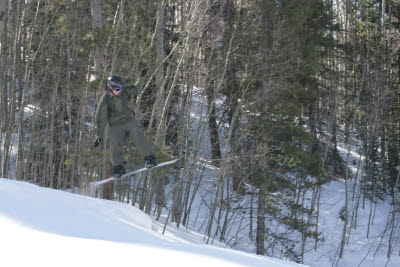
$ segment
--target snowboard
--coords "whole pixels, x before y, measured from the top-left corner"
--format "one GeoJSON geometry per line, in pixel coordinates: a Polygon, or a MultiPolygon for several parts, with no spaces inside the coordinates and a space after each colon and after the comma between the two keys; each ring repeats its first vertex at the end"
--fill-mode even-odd
{"type": "Polygon", "coordinates": [[[129,172],[119,177],[112,177],[108,178],[98,181],[90,182],[89,184],[94,187],[97,186],[113,181],[125,178],[125,177],[145,171],[151,170],[157,168],[168,165],[172,164],[178,161],[180,158],[169,161],[160,163],[159,163],[155,166],[151,168],[146,168],[146,167],[136,170],[129,172]]]}

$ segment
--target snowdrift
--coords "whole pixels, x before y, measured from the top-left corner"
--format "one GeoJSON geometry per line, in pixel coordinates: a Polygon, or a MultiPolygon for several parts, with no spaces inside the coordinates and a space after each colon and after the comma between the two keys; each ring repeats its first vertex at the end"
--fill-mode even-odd
{"type": "Polygon", "coordinates": [[[152,221],[148,216],[135,207],[121,203],[82,196],[70,193],[37,186],[32,184],[0,178],[0,266],[142,266],[242,266],[285,267],[302,266],[295,263],[280,260],[208,245],[180,241],[176,238],[167,237],[153,230],[152,221]]]}

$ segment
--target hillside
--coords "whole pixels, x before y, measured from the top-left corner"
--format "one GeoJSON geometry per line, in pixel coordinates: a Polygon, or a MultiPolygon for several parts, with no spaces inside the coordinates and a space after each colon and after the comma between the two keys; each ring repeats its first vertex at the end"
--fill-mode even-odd
{"type": "Polygon", "coordinates": [[[289,267],[300,266],[298,264],[209,245],[196,244],[185,240],[184,236],[170,234],[166,237],[157,232],[157,227],[148,216],[135,207],[117,202],[102,200],[36,186],[28,183],[14,181],[6,179],[0,179],[0,233],[1,239],[0,246],[1,254],[0,265],[9,267],[16,266],[115,266],[144,264],[150,266],[238,266],[289,267]]]}

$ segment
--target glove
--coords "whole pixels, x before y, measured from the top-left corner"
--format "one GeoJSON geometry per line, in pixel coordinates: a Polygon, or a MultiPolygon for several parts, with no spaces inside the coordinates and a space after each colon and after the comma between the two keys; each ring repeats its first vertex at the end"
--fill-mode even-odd
{"type": "Polygon", "coordinates": [[[96,148],[100,145],[101,139],[102,138],[96,138],[95,142],[94,143],[94,147],[96,148]]]}
{"type": "Polygon", "coordinates": [[[140,77],[142,77],[146,76],[147,72],[147,68],[143,69],[140,71],[140,77]]]}

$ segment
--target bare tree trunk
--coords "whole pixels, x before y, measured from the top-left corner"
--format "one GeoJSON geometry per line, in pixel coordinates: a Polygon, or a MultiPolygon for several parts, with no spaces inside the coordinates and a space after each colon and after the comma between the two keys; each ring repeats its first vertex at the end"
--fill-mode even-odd
{"type": "Polygon", "coordinates": [[[207,98],[207,106],[210,114],[209,118],[208,123],[210,134],[211,152],[211,156],[213,161],[213,165],[217,167],[221,166],[220,160],[222,156],[221,153],[219,137],[217,121],[216,120],[215,97],[214,91],[217,90],[213,87],[215,86],[215,82],[211,80],[211,81],[208,82],[206,90],[207,98]]]}
{"type": "MultiPolygon", "coordinates": [[[[157,22],[154,34],[154,44],[157,56],[156,65],[158,68],[156,74],[156,86],[157,92],[152,114],[155,114],[156,129],[157,128],[154,145],[161,148],[165,146],[166,136],[167,120],[166,118],[171,94],[174,89],[175,88],[171,87],[166,101],[165,89],[168,77],[171,70],[171,64],[168,65],[167,73],[164,72],[164,66],[163,62],[165,58],[164,37],[165,24],[166,24],[164,15],[166,2],[162,0],[157,2],[157,22]]],[[[153,187],[155,187],[156,197],[156,203],[161,210],[165,202],[165,175],[152,175],[153,179],[153,187]]],[[[150,197],[150,206],[153,199],[150,197]]],[[[150,127],[152,127],[151,122],[150,127]]]]}
{"type": "Polygon", "coordinates": [[[217,121],[217,115],[215,105],[216,98],[220,89],[220,85],[217,81],[217,73],[221,71],[218,67],[218,63],[215,60],[219,43],[219,39],[221,38],[219,30],[223,30],[219,24],[218,18],[221,13],[221,5],[223,5],[222,1],[216,1],[210,4],[207,24],[204,31],[203,42],[205,63],[206,65],[206,78],[205,91],[207,100],[208,116],[208,122],[211,150],[211,155],[213,162],[212,164],[218,168],[221,164],[221,156],[222,158],[217,121]]]}
{"type": "MultiPolygon", "coordinates": [[[[7,24],[8,18],[8,0],[0,0],[0,59],[2,63],[0,66],[0,85],[1,83],[0,92],[0,133],[5,131],[5,126],[8,106],[7,95],[7,84],[6,80],[7,66],[8,66],[7,61],[6,49],[7,47],[7,36],[6,31],[3,30],[7,28],[8,22],[7,24]]],[[[0,175],[2,175],[2,156],[0,152],[0,175]]],[[[2,137],[0,134],[0,148],[2,141],[2,137]]]]}
{"type": "MultiPolygon", "coordinates": [[[[162,120],[162,113],[165,102],[165,87],[166,83],[164,79],[166,79],[164,72],[164,67],[162,63],[165,57],[164,46],[164,36],[165,20],[164,16],[165,8],[165,2],[162,0],[157,2],[157,22],[155,32],[155,40],[154,44],[156,52],[157,57],[156,64],[158,67],[156,74],[156,83],[157,93],[155,102],[154,106],[155,110],[155,119],[158,130],[156,138],[155,146],[163,147],[165,142],[166,132],[166,120],[162,120]]],[[[170,69],[170,66],[167,68],[170,69]]],[[[152,127],[152,125],[149,126],[152,127]]]]}
{"type": "Polygon", "coordinates": [[[234,53],[231,53],[232,47],[232,39],[234,35],[234,29],[236,21],[235,13],[236,11],[234,1],[228,0],[223,3],[224,7],[224,11],[222,15],[224,23],[223,38],[223,44],[227,50],[225,83],[226,85],[225,94],[227,97],[228,117],[229,127],[232,128],[232,135],[230,139],[230,166],[232,170],[233,190],[237,192],[242,192],[244,183],[242,175],[240,157],[241,148],[240,145],[240,124],[238,119],[234,124],[233,120],[235,112],[239,107],[239,102],[238,102],[240,90],[237,79],[237,72],[236,63],[234,57],[234,53]]]}
{"type": "MultiPolygon", "coordinates": [[[[111,182],[104,184],[103,189],[103,194],[102,198],[105,199],[110,200],[114,200],[114,181],[111,181],[111,182]]],[[[112,175],[111,168],[107,168],[106,177],[112,177],[112,175]]]]}
{"type": "MultiPolygon", "coordinates": [[[[1,0],[0,3],[0,43],[1,47],[0,53],[0,57],[2,64],[0,64],[0,80],[1,84],[0,93],[0,131],[3,132],[6,130],[7,117],[8,113],[8,98],[7,87],[8,83],[6,78],[7,76],[7,72],[9,67],[9,63],[6,51],[8,46],[8,36],[7,31],[3,31],[7,28],[9,16],[8,13],[8,6],[9,8],[8,0],[1,0]]],[[[0,155],[0,171],[2,170],[2,162],[1,160],[3,155],[0,155]]],[[[0,172],[0,176],[3,175],[3,172],[0,172]]]]}
{"type": "MultiPolygon", "coordinates": [[[[15,167],[16,169],[16,180],[24,180],[25,170],[25,157],[24,153],[25,143],[24,145],[25,139],[24,123],[25,101],[25,96],[29,82],[29,78],[32,71],[32,67],[30,67],[30,61],[26,59],[24,74],[20,77],[24,76],[24,81],[22,86],[23,88],[20,97],[19,109],[18,122],[18,148],[15,167]]],[[[27,51],[31,51],[32,37],[29,43],[25,43],[24,47],[28,47],[27,51]]],[[[35,15],[35,20],[36,18],[37,12],[35,15]]]]}
{"type": "Polygon", "coordinates": [[[0,14],[2,15],[0,18],[0,59],[2,63],[0,66],[0,176],[5,178],[4,172],[3,163],[2,165],[4,155],[1,152],[3,145],[3,133],[6,129],[7,114],[8,106],[7,85],[8,83],[6,78],[8,65],[7,56],[6,52],[8,43],[8,37],[5,30],[8,24],[8,0],[0,0],[0,14]]]}
{"type": "Polygon", "coordinates": [[[254,214],[253,210],[254,200],[255,191],[254,193],[254,188],[252,185],[251,189],[250,202],[250,209],[249,213],[250,217],[249,228],[249,237],[251,241],[254,241],[253,228],[253,222],[254,214]]]}
{"type": "MultiPolygon", "coordinates": [[[[0,13],[1,17],[0,18],[0,37],[3,36],[3,32],[6,27],[4,27],[8,24],[6,22],[7,17],[8,5],[8,0],[0,0],[0,13]]],[[[3,46],[2,49],[4,48],[3,46]]]]}
{"type": "MultiPolygon", "coordinates": [[[[8,110],[6,111],[8,116],[6,119],[6,132],[4,141],[3,152],[3,177],[8,177],[9,175],[8,171],[10,167],[9,165],[11,148],[12,141],[15,131],[15,116],[17,105],[17,96],[18,90],[17,86],[19,77],[18,72],[20,61],[20,40],[21,26],[20,19],[22,11],[22,2],[21,1],[11,2],[11,17],[10,22],[11,26],[10,31],[10,42],[12,45],[12,55],[10,55],[11,61],[10,69],[5,71],[10,73],[11,77],[9,87],[9,91],[8,98],[10,105],[8,110]]],[[[8,96],[6,92],[5,96],[8,96]]],[[[5,99],[7,102],[7,97],[5,99]]]]}
{"type": "Polygon", "coordinates": [[[394,240],[395,223],[396,216],[397,210],[397,195],[399,182],[400,174],[400,167],[398,167],[398,172],[395,184],[393,189],[392,196],[393,207],[392,216],[391,223],[390,221],[391,226],[391,230],[390,234],[388,247],[387,258],[390,259],[394,247],[393,244],[394,240]]]}
{"type": "MultiPolygon", "coordinates": [[[[92,28],[97,36],[99,36],[103,27],[102,10],[101,0],[91,0],[91,8],[92,24],[92,28]]],[[[102,70],[104,63],[102,52],[100,46],[97,46],[94,51],[94,56],[93,54],[94,62],[94,71],[95,75],[99,75],[99,74],[102,70]]]]}
{"type": "Polygon", "coordinates": [[[256,253],[259,255],[264,255],[265,253],[265,249],[264,245],[265,239],[265,207],[266,203],[265,198],[265,185],[262,184],[259,189],[258,201],[257,216],[257,223],[256,244],[256,253]]]}

